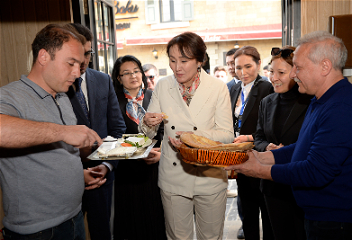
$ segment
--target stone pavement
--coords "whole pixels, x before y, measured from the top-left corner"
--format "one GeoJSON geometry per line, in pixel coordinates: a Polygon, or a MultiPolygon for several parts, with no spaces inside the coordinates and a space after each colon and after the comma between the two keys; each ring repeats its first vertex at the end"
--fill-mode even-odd
{"type": "MultiPolygon", "coordinates": [[[[237,199],[236,197],[234,198],[227,198],[227,201],[225,215],[225,220],[223,234],[223,240],[237,240],[237,232],[239,228],[240,228],[242,223],[240,219],[238,214],[237,203],[237,199]]],[[[237,190],[237,185],[236,180],[229,179],[228,189],[231,190],[237,190]]],[[[261,240],[262,238],[262,232],[261,234],[261,240]]]]}
{"type": "MultiPolygon", "coordinates": [[[[237,199],[236,197],[234,198],[227,198],[227,201],[225,215],[225,219],[223,235],[223,240],[236,240],[237,238],[237,232],[241,225],[242,224],[238,214],[237,203],[237,199]]],[[[228,190],[237,190],[237,187],[236,180],[229,180],[228,190]]]]}

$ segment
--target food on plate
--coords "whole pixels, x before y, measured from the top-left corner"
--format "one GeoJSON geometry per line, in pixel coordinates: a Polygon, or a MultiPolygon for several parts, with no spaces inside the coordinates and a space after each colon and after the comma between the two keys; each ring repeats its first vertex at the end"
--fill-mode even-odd
{"type": "Polygon", "coordinates": [[[106,152],[100,151],[98,151],[99,157],[107,157],[124,156],[132,156],[132,154],[138,149],[135,147],[126,147],[118,146],[106,152]]]}
{"type": "MultiPolygon", "coordinates": [[[[129,158],[133,156],[134,158],[139,154],[144,154],[145,152],[149,153],[147,147],[153,144],[153,141],[144,135],[145,134],[139,133],[141,134],[125,134],[120,138],[115,141],[104,141],[102,145],[97,149],[96,153],[97,155],[92,157],[97,158],[110,160],[119,159],[125,159],[129,158]]],[[[97,159],[91,159],[94,160],[99,160],[97,159]]]]}
{"type": "Polygon", "coordinates": [[[143,147],[143,145],[150,139],[146,136],[142,135],[138,135],[135,137],[136,136],[131,137],[127,137],[124,141],[126,143],[128,143],[138,148],[143,147]]]}
{"type": "Polygon", "coordinates": [[[121,143],[120,145],[123,147],[132,147],[133,145],[129,143],[121,143]]]}
{"type": "Polygon", "coordinates": [[[136,150],[133,148],[127,147],[129,148],[123,147],[117,147],[113,149],[108,152],[108,155],[111,156],[115,156],[115,155],[117,156],[125,154],[133,153],[136,150]]]}
{"type": "Polygon", "coordinates": [[[216,141],[214,141],[205,137],[196,135],[192,133],[186,132],[185,132],[181,134],[180,139],[183,143],[191,147],[203,149],[215,150],[230,151],[246,151],[252,149],[254,146],[252,142],[236,143],[224,144],[220,142],[216,141]]]}
{"type": "Polygon", "coordinates": [[[108,136],[102,140],[105,142],[117,141],[118,139],[111,136],[108,136]]]}
{"type": "Polygon", "coordinates": [[[168,117],[164,112],[160,113],[163,115],[163,119],[168,119],[168,117]]]}

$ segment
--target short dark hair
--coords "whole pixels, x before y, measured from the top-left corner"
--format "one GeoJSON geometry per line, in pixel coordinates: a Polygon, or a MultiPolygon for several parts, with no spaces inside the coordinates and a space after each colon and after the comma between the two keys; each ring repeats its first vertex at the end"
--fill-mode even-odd
{"type": "Polygon", "coordinates": [[[265,65],[263,68],[263,70],[267,70],[268,71],[269,69],[269,65],[265,65]]]}
{"type": "Polygon", "coordinates": [[[226,57],[229,56],[231,56],[235,54],[238,49],[233,48],[231,49],[226,53],[226,57]]]}
{"type": "Polygon", "coordinates": [[[260,55],[256,48],[251,46],[243,46],[243,47],[239,49],[235,52],[234,59],[242,55],[246,55],[252,57],[253,61],[257,63],[255,64],[259,64],[260,59],[260,55]]]}
{"type": "Polygon", "coordinates": [[[183,57],[190,59],[195,59],[199,62],[203,62],[205,61],[206,51],[207,48],[202,38],[198,35],[194,33],[190,32],[185,32],[183,33],[178,35],[173,38],[168,42],[167,47],[167,54],[169,57],[169,51],[172,46],[177,45],[183,57]]]}
{"type": "Polygon", "coordinates": [[[60,50],[65,42],[67,42],[71,39],[75,39],[84,45],[86,42],[85,38],[76,31],[72,26],[66,25],[53,24],[49,24],[38,32],[32,44],[33,60],[33,64],[36,62],[40,49],[45,49],[49,54],[52,60],[56,59],[55,58],[55,54],[56,50],[60,50]]]}
{"type": "Polygon", "coordinates": [[[117,93],[122,93],[123,91],[123,85],[118,80],[120,77],[120,71],[122,64],[124,64],[126,62],[132,62],[136,63],[138,67],[142,74],[142,81],[145,87],[144,89],[144,93],[146,90],[148,85],[147,80],[147,78],[144,73],[141,63],[135,56],[130,55],[126,55],[121,57],[120,57],[115,61],[114,66],[112,72],[112,79],[116,94],[117,93]]]}
{"type": "Polygon", "coordinates": [[[82,35],[86,38],[86,41],[91,42],[92,42],[93,39],[93,35],[90,29],[83,25],[78,23],[70,23],[69,25],[73,26],[76,30],[76,31],[82,35]]]}

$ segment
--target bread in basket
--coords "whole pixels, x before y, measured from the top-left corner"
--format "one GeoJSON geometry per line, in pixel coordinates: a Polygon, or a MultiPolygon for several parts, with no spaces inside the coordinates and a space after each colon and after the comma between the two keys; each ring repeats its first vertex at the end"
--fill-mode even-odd
{"type": "Polygon", "coordinates": [[[225,167],[231,165],[240,164],[244,162],[248,159],[247,151],[253,148],[254,146],[252,142],[238,143],[224,144],[220,142],[214,141],[207,138],[190,133],[185,132],[181,134],[180,139],[183,144],[178,148],[182,156],[183,160],[187,163],[198,165],[203,165],[221,167],[225,167]]]}

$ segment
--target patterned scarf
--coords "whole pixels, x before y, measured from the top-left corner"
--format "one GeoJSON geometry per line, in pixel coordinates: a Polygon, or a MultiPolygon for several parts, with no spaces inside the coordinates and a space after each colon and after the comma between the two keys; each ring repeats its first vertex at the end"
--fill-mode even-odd
{"type": "Polygon", "coordinates": [[[128,91],[124,88],[123,87],[123,91],[125,95],[125,96],[128,100],[128,102],[126,106],[126,113],[129,118],[138,124],[141,121],[145,114],[145,111],[141,105],[144,98],[144,95],[142,87],[135,98],[132,97],[128,91]]]}
{"type": "Polygon", "coordinates": [[[196,90],[199,87],[200,83],[200,71],[198,71],[198,73],[194,78],[192,85],[189,87],[185,87],[183,84],[179,83],[179,89],[183,99],[186,103],[188,107],[196,90]]]}

